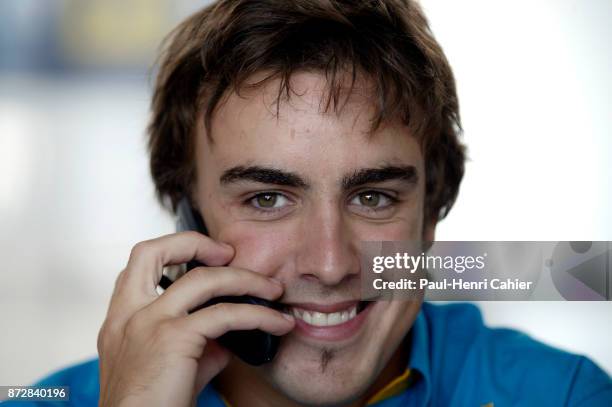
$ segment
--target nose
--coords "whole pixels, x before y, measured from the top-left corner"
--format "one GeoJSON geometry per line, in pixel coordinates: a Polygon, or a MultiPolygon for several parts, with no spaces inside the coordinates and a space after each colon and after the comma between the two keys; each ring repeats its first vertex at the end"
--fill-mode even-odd
{"type": "Polygon", "coordinates": [[[343,280],[356,277],[359,272],[359,259],[357,245],[349,223],[338,208],[332,208],[336,205],[329,205],[329,207],[315,210],[303,221],[301,240],[298,246],[298,253],[296,257],[296,269],[302,278],[316,280],[321,284],[329,286],[339,285],[343,280]]]}

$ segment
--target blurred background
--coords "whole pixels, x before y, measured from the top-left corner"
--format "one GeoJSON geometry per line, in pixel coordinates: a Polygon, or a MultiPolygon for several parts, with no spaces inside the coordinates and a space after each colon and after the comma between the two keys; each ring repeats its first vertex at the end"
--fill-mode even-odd
{"type": "MultiPolygon", "coordinates": [[[[0,5],[0,263],[0,385],[26,385],[55,369],[96,356],[96,339],[116,277],[136,242],[174,231],[173,219],[156,204],[149,175],[144,132],[147,121],[152,82],[151,72],[160,41],[177,22],[208,2],[189,0],[1,0],[0,5]]],[[[459,199],[449,218],[438,225],[437,240],[612,240],[612,95],[611,2],[607,0],[522,0],[493,2],[485,0],[421,0],[435,34],[445,50],[456,75],[470,159],[459,199]]],[[[575,303],[563,302],[480,303],[489,325],[516,327],[557,347],[588,355],[612,373],[612,302],[575,303]]]]}

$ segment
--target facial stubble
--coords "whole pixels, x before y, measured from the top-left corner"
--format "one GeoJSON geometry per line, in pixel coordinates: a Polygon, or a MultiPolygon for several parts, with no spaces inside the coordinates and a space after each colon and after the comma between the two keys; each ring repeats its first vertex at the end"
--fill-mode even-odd
{"type": "Polygon", "coordinates": [[[326,370],[328,365],[335,355],[333,350],[327,348],[323,348],[321,352],[320,365],[320,367],[321,373],[325,373],[325,369],[326,370]]]}

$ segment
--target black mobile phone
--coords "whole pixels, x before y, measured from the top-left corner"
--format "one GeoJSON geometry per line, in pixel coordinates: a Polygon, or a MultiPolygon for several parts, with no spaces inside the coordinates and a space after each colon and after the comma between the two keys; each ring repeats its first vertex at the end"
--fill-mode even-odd
{"type": "MultiPolygon", "coordinates": [[[[217,341],[246,363],[257,366],[272,361],[278,349],[280,337],[268,333],[260,330],[239,330],[229,332],[221,336],[217,341]]],[[[179,203],[177,209],[177,231],[194,230],[203,234],[208,235],[204,220],[185,197],[179,203]]],[[[194,312],[198,310],[221,302],[251,304],[267,306],[275,309],[279,308],[278,304],[259,298],[251,296],[222,296],[210,300],[190,311],[194,312]]],[[[159,284],[165,290],[172,282],[165,274],[159,284]]],[[[187,263],[187,272],[193,268],[205,265],[193,260],[187,263]]]]}

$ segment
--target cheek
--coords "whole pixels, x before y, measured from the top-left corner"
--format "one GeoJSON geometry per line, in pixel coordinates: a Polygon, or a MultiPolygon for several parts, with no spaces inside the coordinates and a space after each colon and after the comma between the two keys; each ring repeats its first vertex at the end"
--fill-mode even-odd
{"type": "Polygon", "coordinates": [[[234,247],[236,251],[236,255],[229,265],[254,271],[267,275],[274,275],[276,271],[280,269],[289,258],[296,240],[292,232],[287,228],[275,228],[268,225],[260,224],[255,224],[252,222],[236,222],[220,229],[218,237],[219,240],[228,243],[234,247]]]}

